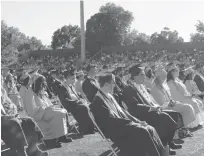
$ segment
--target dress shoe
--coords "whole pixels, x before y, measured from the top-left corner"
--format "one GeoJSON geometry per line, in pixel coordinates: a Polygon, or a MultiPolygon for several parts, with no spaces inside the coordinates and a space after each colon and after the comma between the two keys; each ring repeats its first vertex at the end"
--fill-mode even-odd
{"type": "Polygon", "coordinates": [[[185,141],[179,138],[178,140],[177,138],[178,144],[183,144],[185,141]]]}
{"type": "Polygon", "coordinates": [[[28,156],[26,152],[27,151],[22,151],[24,150],[15,152],[15,154],[11,156],[28,156]]]}
{"type": "Polygon", "coordinates": [[[197,127],[197,129],[202,129],[203,127],[203,125],[199,124],[197,127]]]}
{"type": "Polygon", "coordinates": [[[182,145],[180,144],[176,144],[172,141],[169,145],[170,148],[173,149],[178,149],[182,148],[182,145]]]}
{"type": "Polygon", "coordinates": [[[43,140],[44,144],[45,144],[46,148],[52,149],[53,148],[58,148],[62,147],[60,142],[57,142],[56,139],[52,139],[48,140],[43,140]]]}
{"type": "Polygon", "coordinates": [[[31,156],[48,156],[48,153],[47,152],[37,151],[34,153],[35,154],[31,156]]]}
{"type": "Polygon", "coordinates": [[[72,138],[68,137],[65,135],[66,136],[59,137],[58,142],[64,143],[68,143],[73,141],[72,138]]]}
{"type": "Polygon", "coordinates": [[[171,149],[170,147],[169,149],[169,155],[176,155],[176,151],[171,149]]]}

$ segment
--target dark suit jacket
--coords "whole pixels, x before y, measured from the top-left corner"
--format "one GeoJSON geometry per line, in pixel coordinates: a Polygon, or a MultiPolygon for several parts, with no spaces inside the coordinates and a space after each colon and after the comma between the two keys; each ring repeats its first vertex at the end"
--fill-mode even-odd
{"type": "Polygon", "coordinates": [[[132,114],[137,115],[137,117],[142,116],[147,113],[150,109],[151,105],[146,104],[148,103],[131,85],[127,85],[125,89],[124,90],[123,95],[123,99],[128,108],[128,111],[132,114]]]}
{"type": "Polygon", "coordinates": [[[98,88],[96,86],[96,80],[91,78],[89,78],[87,77],[83,83],[82,85],[82,89],[86,96],[90,103],[91,101],[92,103],[92,101],[98,90],[98,88]]]}
{"type": "Polygon", "coordinates": [[[194,80],[195,81],[197,85],[199,90],[202,92],[204,92],[204,79],[202,79],[199,75],[195,75],[194,80]]]}

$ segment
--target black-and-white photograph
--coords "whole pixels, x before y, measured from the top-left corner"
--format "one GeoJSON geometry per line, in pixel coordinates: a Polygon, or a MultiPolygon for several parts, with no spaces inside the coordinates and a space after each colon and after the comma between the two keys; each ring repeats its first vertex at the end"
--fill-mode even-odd
{"type": "Polygon", "coordinates": [[[199,0],[60,0],[25,0],[19,1],[1,0],[1,156],[204,156],[204,0],[199,0]]]}

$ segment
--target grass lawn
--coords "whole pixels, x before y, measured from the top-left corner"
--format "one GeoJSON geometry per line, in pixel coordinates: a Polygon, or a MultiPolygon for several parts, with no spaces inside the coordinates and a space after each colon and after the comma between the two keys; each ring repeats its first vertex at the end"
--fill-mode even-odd
{"type": "MultiPolygon", "coordinates": [[[[47,150],[50,156],[107,156],[109,152],[109,148],[108,148],[107,144],[97,132],[96,134],[90,135],[88,135],[83,138],[74,140],[73,142],[65,144],[62,144],[63,147],[56,149],[47,150]]],[[[193,133],[194,135],[194,137],[184,139],[185,143],[184,141],[183,148],[178,150],[177,151],[177,155],[175,156],[204,156],[204,128],[193,133]]]]}

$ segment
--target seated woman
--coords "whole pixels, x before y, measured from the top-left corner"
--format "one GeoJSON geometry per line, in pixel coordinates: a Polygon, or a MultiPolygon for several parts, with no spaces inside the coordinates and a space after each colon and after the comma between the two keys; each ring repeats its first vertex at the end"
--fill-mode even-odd
{"type": "MultiPolygon", "coordinates": [[[[167,74],[167,73],[163,68],[159,67],[156,70],[155,75],[156,77],[154,81],[153,86],[151,89],[151,94],[159,105],[163,107],[163,109],[172,110],[179,112],[182,116],[184,127],[185,128],[187,128],[189,124],[195,120],[195,114],[194,110],[192,106],[188,104],[181,103],[177,101],[172,100],[170,90],[166,82],[167,74]]],[[[186,133],[186,136],[191,136],[190,133],[186,133]]]]}
{"type": "Polygon", "coordinates": [[[14,80],[13,75],[9,74],[6,78],[5,83],[7,90],[7,92],[8,96],[17,107],[20,112],[22,109],[22,102],[19,94],[14,80]]]}
{"type": "Polygon", "coordinates": [[[12,153],[17,153],[13,155],[23,156],[28,154],[28,156],[48,156],[47,152],[43,152],[37,147],[37,143],[41,140],[43,136],[39,128],[36,124],[32,119],[28,117],[20,118],[19,117],[17,113],[17,108],[13,102],[9,99],[5,93],[5,91],[2,86],[1,91],[2,89],[1,102],[1,114],[2,138],[6,145],[11,149],[12,153]],[[9,108],[14,108],[12,109],[7,109],[9,108]],[[26,152],[25,150],[26,147],[26,152]]]}
{"type": "Polygon", "coordinates": [[[193,81],[195,75],[194,75],[193,71],[189,71],[191,72],[187,74],[184,80],[184,83],[186,87],[188,92],[196,98],[200,99],[198,100],[203,100],[204,102],[204,92],[202,92],[199,90],[197,85],[194,80],[193,81]]]}
{"type": "Polygon", "coordinates": [[[153,73],[151,68],[148,68],[148,70],[147,68],[145,72],[146,78],[144,82],[145,87],[149,89],[151,89],[153,84],[153,82],[155,78],[154,74],[153,73]]]}
{"type": "Polygon", "coordinates": [[[97,124],[106,137],[111,139],[117,146],[120,149],[121,155],[136,156],[134,155],[144,156],[148,155],[155,156],[163,156],[165,149],[155,129],[147,124],[146,122],[139,120],[132,116],[121,108],[112,95],[115,84],[115,80],[114,76],[110,74],[111,75],[99,76],[99,82],[101,89],[97,93],[93,99],[92,103],[90,105],[90,109],[95,119],[97,124]]]}
{"type": "Polygon", "coordinates": [[[171,66],[167,75],[167,83],[170,89],[170,91],[172,98],[174,101],[178,101],[182,103],[189,104],[193,107],[196,115],[196,120],[189,125],[191,127],[195,127],[199,128],[202,127],[202,123],[204,120],[203,118],[202,120],[201,114],[203,113],[201,109],[202,101],[196,99],[192,97],[188,91],[187,90],[185,86],[178,78],[179,72],[178,68],[174,65],[172,66],[171,66]]]}
{"type": "Polygon", "coordinates": [[[67,126],[66,117],[67,111],[64,109],[59,108],[55,107],[45,95],[44,91],[46,87],[46,81],[44,77],[40,75],[34,75],[33,80],[32,88],[29,87],[29,83],[30,77],[28,74],[23,77],[22,78],[24,82],[24,84],[21,88],[20,90],[20,94],[23,100],[23,104],[28,116],[32,117],[36,123],[37,123],[41,130],[44,136],[43,141],[48,148],[62,147],[61,146],[61,142],[68,142],[72,141],[71,139],[66,136],[68,132],[67,131],[67,126]]]}

